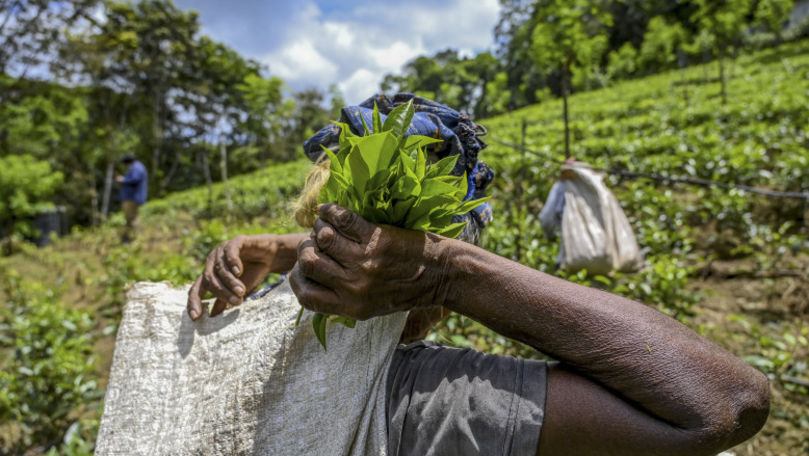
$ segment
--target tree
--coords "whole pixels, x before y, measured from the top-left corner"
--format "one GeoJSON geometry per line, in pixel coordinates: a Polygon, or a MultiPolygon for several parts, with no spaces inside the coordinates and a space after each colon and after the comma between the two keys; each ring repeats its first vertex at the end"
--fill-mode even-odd
{"type": "Polygon", "coordinates": [[[676,23],[672,24],[668,24],[663,16],[657,16],[650,21],[643,39],[643,43],[640,49],[640,65],[649,72],[655,72],[673,67],[677,62],[678,53],[682,47],[687,41],[687,33],[680,24],[676,23]]]}
{"type": "Polygon", "coordinates": [[[743,32],[747,26],[747,18],[751,8],[751,0],[694,0],[698,8],[694,15],[694,19],[700,26],[701,32],[710,37],[713,45],[711,50],[713,55],[717,58],[719,73],[720,88],[723,105],[726,103],[726,85],[723,59],[728,56],[730,47],[738,47],[743,32]]]}
{"type": "Polygon", "coordinates": [[[607,28],[612,24],[612,17],[607,11],[605,3],[582,0],[548,0],[538,3],[536,7],[537,23],[532,32],[532,56],[536,65],[549,71],[557,70],[561,72],[563,104],[563,114],[565,130],[565,156],[570,157],[568,98],[570,92],[571,69],[576,65],[587,69],[598,61],[606,50],[608,42],[607,28]]]}
{"type": "Polygon", "coordinates": [[[0,3],[0,74],[9,74],[13,72],[21,78],[25,78],[30,68],[48,63],[59,66],[59,60],[54,58],[66,37],[64,32],[79,24],[86,23],[99,4],[101,0],[73,0],[69,2],[49,0],[5,0],[0,3]]]}
{"type": "Polygon", "coordinates": [[[759,0],[755,10],[755,23],[764,27],[770,32],[775,34],[777,42],[782,42],[785,24],[789,21],[790,15],[794,8],[794,0],[759,0]]]}
{"type": "Polygon", "coordinates": [[[610,52],[608,56],[607,74],[611,78],[619,78],[630,77],[634,75],[638,67],[638,52],[632,43],[628,42],[623,44],[620,49],[610,52]]]}
{"type": "Polygon", "coordinates": [[[6,238],[9,242],[5,250],[9,252],[10,238],[15,235],[26,236],[34,235],[31,217],[44,210],[51,209],[53,205],[49,200],[63,182],[63,175],[58,172],[54,172],[46,161],[38,160],[29,155],[10,155],[6,157],[0,157],[0,237],[6,238]]]}
{"type": "Polygon", "coordinates": [[[479,103],[481,116],[495,115],[506,112],[511,98],[511,93],[507,86],[508,80],[508,75],[504,72],[498,72],[495,76],[493,80],[486,83],[484,92],[479,103]]]}

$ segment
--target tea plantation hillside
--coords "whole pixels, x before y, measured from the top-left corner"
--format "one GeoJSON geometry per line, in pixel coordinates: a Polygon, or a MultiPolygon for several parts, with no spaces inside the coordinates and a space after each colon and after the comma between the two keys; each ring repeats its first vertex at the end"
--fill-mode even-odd
{"type": "MultiPolygon", "coordinates": [[[[58,454],[91,454],[117,326],[127,285],[136,280],[167,280],[182,285],[199,273],[206,254],[214,245],[239,233],[295,231],[287,206],[301,185],[309,164],[303,159],[230,180],[227,190],[221,183],[176,194],[144,206],[141,235],[133,245],[119,245],[120,214],[100,229],[81,230],[45,249],[26,248],[0,263],[0,454],[41,453],[53,444],[58,454]]],[[[648,267],[636,274],[605,276],[574,275],[567,278],[634,298],[661,309],[747,360],[770,377],[773,394],[772,414],[762,433],[732,450],[737,455],[795,455],[809,452],[809,262],[809,202],[797,198],[774,199],[738,190],[611,176],[607,181],[624,208],[646,254],[648,267]]],[[[809,192],[809,42],[800,42],[740,58],[732,65],[727,104],[722,105],[713,65],[619,83],[611,88],[577,94],[570,99],[573,156],[594,166],[669,176],[687,176],[785,191],[809,192]]],[[[560,101],[551,101],[480,122],[488,128],[490,147],[481,154],[497,173],[492,192],[495,218],[484,239],[485,248],[552,274],[558,243],[544,239],[536,216],[560,169],[553,160],[564,160],[560,101]],[[502,144],[524,140],[529,153],[502,144]]],[[[449,344],[541,358],[536,351],[500,337],[466,318],[451,315],[429,337],[449,344]]]]}

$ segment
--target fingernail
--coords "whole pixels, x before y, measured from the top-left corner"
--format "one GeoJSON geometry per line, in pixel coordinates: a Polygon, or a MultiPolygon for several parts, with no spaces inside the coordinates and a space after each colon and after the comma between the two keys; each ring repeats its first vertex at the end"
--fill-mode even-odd
{"type": "Polygon", "coordinates": [[[239,268],[235,266],[231,268],[233,269],[232,270],[234,274],[238,275],[240,272],[239,268]]]}
{"type": "Polygon", "coordinates": [[[234,288],[234,292],[238,295],[242,296],[244,294],[244,290],[242,287],[238,286],[234,288]]]}
{"type": "Polygon", "coordinates": [[[230,304],[235,305],[239,303],[240,301],[237,297],[233,296],[234,297],[230,297],[229,300],[230,304]]]}
{"type": "Polygon", "coordinates": [[[198,314],[195,310],[189,310],[189,315],[192,320],[197,318],[198,314]]]}

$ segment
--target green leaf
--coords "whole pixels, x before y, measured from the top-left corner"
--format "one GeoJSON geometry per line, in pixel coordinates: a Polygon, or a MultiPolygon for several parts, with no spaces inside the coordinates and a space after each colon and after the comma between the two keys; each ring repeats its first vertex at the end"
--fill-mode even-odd
{"type": "Polygon", "coordinates": [[[458,222],[460,223],[455,223],[448,226],[435,233],[449,238],[457,238],[463,231],[466,225],[466,222],[458,222]]]}
{"type": "Polygon", "coordinates": [[[411,98],[406,104],[399,105],[389,113],[382,128],[383,131],[390,131],[397,136],[404,136],[409,127],[415,112],[411,98]]]}
{"type": "MultiPolygon", "coordinates": [[[[356,148],[362,156],[362,159],[365,163],[370,175],[373,176],[378,172],[389,168],[394,157],[397,151],[398,142],[395,136],[388,132],[379,133],[367,137],[363,137],[361,141],[356,144],[356,148]]],[[[355,153],[353,150],[350,155],[355,153]]]]}
{"type": "Polygon", "coordinates": [[[406,169],[412,170],[415,176],[415,171],[416,166],[415,159],[406,154],[402,151],[399,152],[399,158],[401,161],[403,169],[403,173],[406,173],[406,169]]]}
{"type": "Polygon", "coordinates": [[[462,214],[469,212],[487,201],[490,198],[486,197],[481,199],[470,200],[465,202],[457,208],[457,213],[462,214]]]}
{"type": "Polygon", "coordinates": [[[426,171],[425,176],[429,178],[448,175],[455,167],[458,159],[458,155],[450,155],[429,166],[426,171]]]}
{"type": "Polygon", "coordinates": [[[426,136],[418,135],[412,135],[405,138],[403,148],[408,152],[409,152],[416,148],[424,148],[429,145],[443,142],[442,140],[426,136]]]}
{"type": "Polygon", "coordinates": [[[346,173],[350,178],[356,192],[361,195],[365,193],[366,185],[367,182],[370,177],[370,170],[368,165],[361,154],[357,151],[359,146],[355,146],[349,154],[346,161],[346,173]]]}
{"type": "Polygon", "coordinates": [[[341,324],[349,328],[354,328],[356,324],[356,320],[351,318],[339,316],[333,316],[331,319],[333,322],[341,324]]]}
{"type": "Polygon", "coordinates": [[[437,195],[450,195],[455,194],[459,189],[455,186],[437,179],[425,179],[422,184],[421,198],[428,198],[437,195]]]}
{"type": "Polygon", "coordinates": [[[340,181],[341,176],[338,174],[333,172],[324,186],[321,190],[318,196],[318,204],[333,203],[339,203],[339,196],[341,188],[340,181]]]}
{"type": "Polygon", "coordinates": [[[343,168],[341,160],[329,149],[322,145],[324,151],[327,155],[330,160],[330,170],[333,174],[335,172],[343,174],[343,168]]]}
{"type": "Polygon", "coordinates": [[[363,125],[364,131],[363,137],[371,135],[372,132],[370,130],[362,114],[359,115],[361,121],[363,125]]]}
{"type": "Polygon", "coordinates": [[[406,175],[399,177],[391,189],[391,193],[392,197],[399,200],[403,200],[418,197],[421,192],[421,186],[419,183],[417,178],[413,175],[406,175]]]}
{"type": "Polygon", "coordinates": [[[426,153],[420,148],[416,148],[416,166],[414,170],[416,175],[419,180],[424,179],[425,175],[426,167],[426,153]]]}
{"type": "Polygon", "coordinates": [[[316,336],[318,340],[325,350],[327,350],[326,343],[326,327],[328,320],[328,316],[320,313],[316,313],[313,317],[312,322],[314,331],[316,336]]]}
{"type": "Polygon", "coordinates": [[[373,133],[379,133],[383,131],[380,112],[379,113],[378,107],[376,102],[374,102],[374,106],[372,115],[373,127],[373,133]]]}

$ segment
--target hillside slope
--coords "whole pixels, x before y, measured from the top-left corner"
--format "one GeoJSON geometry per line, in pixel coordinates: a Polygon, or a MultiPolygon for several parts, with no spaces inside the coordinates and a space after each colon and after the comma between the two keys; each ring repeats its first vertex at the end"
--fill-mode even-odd
{"type": "MultiPolygon", "coordinates": [[[[738,455],[782,455],[809,452],[809,390],[807,386],[809,288],[808,204],[797,199],[771,199],[741,191],[611,177],[607,180],[625,209],[647,256],[648,268],[636,274],[605,277],[576,274],[567,278],[632,297],[667,312],[745,359],[770,376],[774,393],[773,414],[763,432],[733,450],[738,455]]],[[[571,97],[573,156],[596,166],[675,176],[690,176],[789,191],[809,191],[809,43],[801,42],[743,57],[732,65],[728,105],[720,104],[714,67],[701,67],[620,83],[613,87],[571,97]]],[[[95,361],[90,376],[96,381],[64,423],[78,423],[71,454],[81,454],[81,439],[91,449],[126,285],[136,280],[166,280],[184,284],[200,271],[205,254],[216,244],[239,233],[296,231],[285,206],[298,190],[309,164],[303,159],[229,181],[232,207],[227,206],[223,184],[174,194],[144,206],[141,235],[133,245],[121,246],[117,238],[123,219],[117,215],[103,228],[79,231],[45,249],[26,248],[22,253],[0,260],[0,298],[6,311],[0,313],[0,324],[8,325],[14,318],[34,318],[21,311],[31,302],[54,301],[87,317],[95,361]]],[[[559,245],[543,238],[536,215],[558,174],[558,165],[537,155],[516,150],[493,141],[522,142],[521,122],[527,120],[526,145],[532,150],[562,160],[561,102],[553,101],[480,122],[489,128],[490,147],[480,155],[498,172],[492,192],[496,218],[484,239],[485,248],[551,273],[559,245]]],[[[497,335],[470,320],[454,315],[445,320],[430,337],[446,343],[502,353],[541,357],[539,353],[497,335]]],[[[9,420],[0,424],[0,452],[4,452],[27,431],[19,423],[9,420]]],[[[25,357],[5,359],[0,366],[22,379],[25,357]]],[[[11,353],[9,339],[0,337],[5,353],[11,353]]],[[[46,442],[36,441],[22,446],[35,449],[46,442]]]]}

